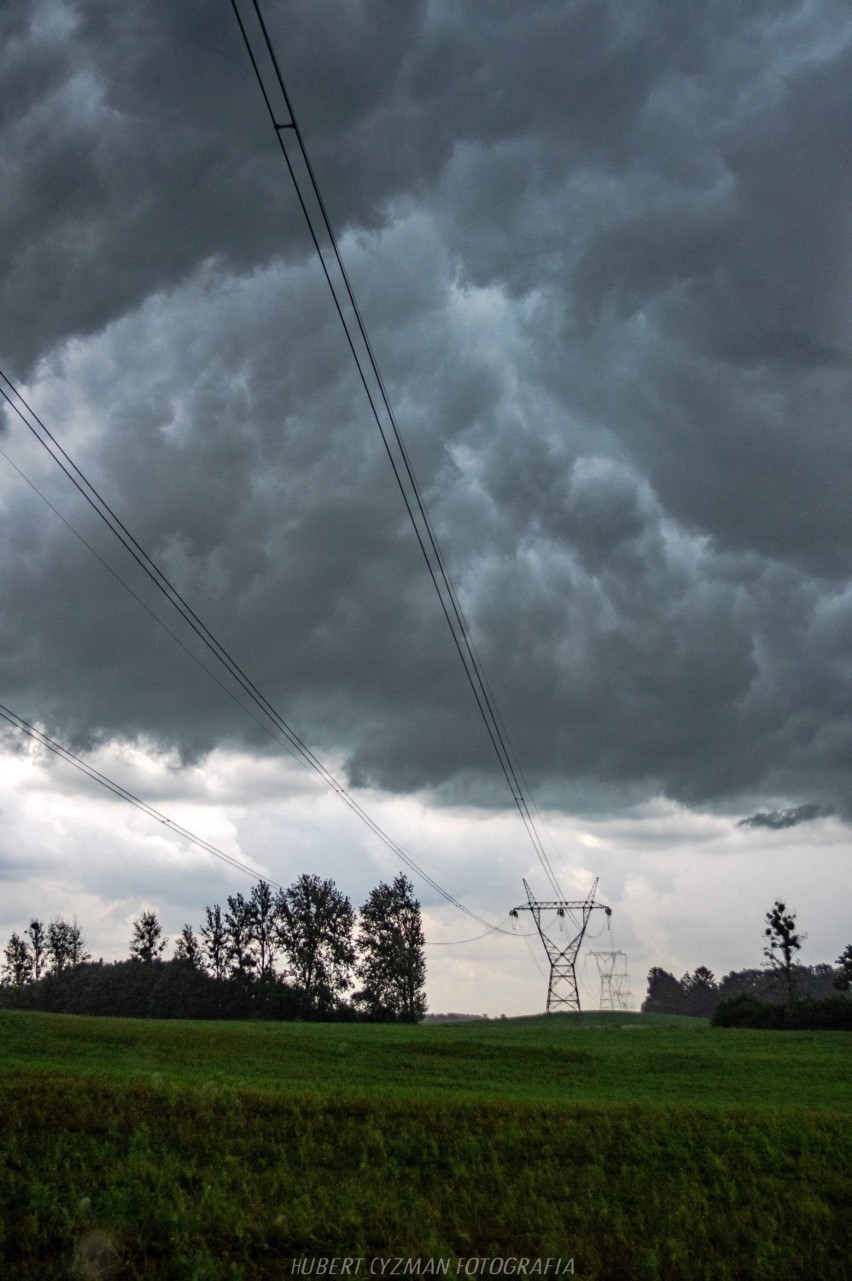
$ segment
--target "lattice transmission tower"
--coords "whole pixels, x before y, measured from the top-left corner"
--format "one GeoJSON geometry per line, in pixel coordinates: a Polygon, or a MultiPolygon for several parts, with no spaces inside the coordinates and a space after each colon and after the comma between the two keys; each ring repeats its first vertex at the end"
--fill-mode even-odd
{"type": "Polygon", "coordinates": [[[633,999],[630,987],[630,978],[627,972],[627,959],[624,951],[591,951],[586,954],[595,959],[601,983],[600,1010],[633,1010],[633,999]]]}
{"type": "Polygon", "coordinates": [[[529,911],[534,921],[547,956],[550,967],[546,1009],[547,1013],[563,1010],[581,1011],[575,964],[592,912],[600,909],[610,916],[611,908],[593,900],[599,882],[596,877],[591,890],[585,901],[554,900],[542,901],[534,899],[527,881],[523,881],[528,901],[511,910],[510,915],[516,919],[521,911],[529,911]],[[555,912],[555,923],[542,924],[542,913],[547,917],[555,912]],[[553,939],[554,927],[563,934],[561,938],[553,939]],[[570,923],[567,934],[563,933],[566,920],[570,923]]]}

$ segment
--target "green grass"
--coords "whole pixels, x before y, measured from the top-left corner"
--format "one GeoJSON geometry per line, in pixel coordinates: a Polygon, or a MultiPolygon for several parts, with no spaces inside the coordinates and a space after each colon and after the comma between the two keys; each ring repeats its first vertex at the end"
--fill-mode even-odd
{"type": "Polygon", "coordinates": [[[249,1089],[287,1093],[488,1102],[689,1104],[704,1107],[848,1107],[852,1099],[849,1070],[852,1035],[805,1032],[783,1034],[711,1028],[706,1021],[666,1015],[591,1015],[427,1025],[417,1027],[294,1023],[210,1023],[101,1019],[0,1011],[0,1072],[33,1072],[220,1089],[249,1089]]]}
{"type": "Polygon", "coordinates": [[[405,1027],[300,1024],[141,1022],[1,1011],[0,1030],[0,1277],[107,1277],[110,1258],[117,1277],[205,1280],[289,1277],[293,1257],[330,1255],[447,1257],[478,1255],[574,1258],[576,1275],[598,1278],[852,1278],[849,1206],[852,1202],[852,1033],[782,1033],[712,1029],[705,1022],[662,1016],[595,1015],[405,1027]]]}

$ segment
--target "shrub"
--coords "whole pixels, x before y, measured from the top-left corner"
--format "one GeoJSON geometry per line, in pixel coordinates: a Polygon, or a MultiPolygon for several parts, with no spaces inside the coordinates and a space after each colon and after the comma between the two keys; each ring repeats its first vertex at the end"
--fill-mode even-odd
{"type": "Polygon", "coordinates": [[[840,995],[833,995],[820,1000],[803,1000],[792,1006],[761,1002],[749,994],[743,993],[733,998],[719,1003],[712,1016],[712,1024],[721,1027],[742,1027],[781,1030],[852,1030],[852,1001],[840,995]]]}

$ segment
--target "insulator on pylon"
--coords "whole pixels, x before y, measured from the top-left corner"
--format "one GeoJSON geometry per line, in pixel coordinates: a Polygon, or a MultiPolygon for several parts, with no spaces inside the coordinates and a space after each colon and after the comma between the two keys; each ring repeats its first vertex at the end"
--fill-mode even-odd
{"type": "Polygon", "coordinates": [[[598,883],[596,879],[591,892],[585,900],[576,902],[564,900],[542,901],[535,899],[528,884],[524,881],[528,902],[510,910],[511,918],[517,918],[520,911],[529,911],[547,955],[550,967],[546,1009],[548,1013],[562,1010],[580,1012],[580,1003],[575,964],[592,912],[600,909],[611,915],[611,909],[605,905],[594,901],[594,893],[598,883]],[[542,913],[555,913],[559,923],[558,938],[552,938],[553,925],[547,929],[542,923],[542,913]],[[564,919],[567,912],[571,919],[573,929],[566,933],[564,919]],[[580,921],[574,916],[574,912],[580,913],[580,921]]]}

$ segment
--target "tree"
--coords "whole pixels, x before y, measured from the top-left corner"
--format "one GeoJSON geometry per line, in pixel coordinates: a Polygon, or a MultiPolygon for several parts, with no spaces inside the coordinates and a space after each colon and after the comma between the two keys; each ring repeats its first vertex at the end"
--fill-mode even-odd
{"type": "Polygon", "coordinates": [[[261,879],[252,889],[249,901],[249,912],[250,928],[253,940],[257,948],[257,959],[260,977],[267,977],[273,973],[277,940],[276,933],[276,915],[275,898],[268,883],[261,879]]]}
{"type": "Polygon", "coordinates": [[[681,984],[672,973],[666,971],[660,967],[652,967],[648,975],[648,991],[641,1008],[643,1012],[664,1013],[684,1013],[686,1009],[686,995],[681,984]]]}
{"type": "Polygon", "coordinates": [[[784,902],[776,900],[772,908],[766,915],[766,926],[764,930],[764,936],[768,941],[764,948],[767,966],[782,977],[786,987],[788,1004],[792,1006],[796,1000],[796,978],[794,958],[807,936],[796,931],[796,912],[788,912],[784,902]]]}
{"type": "Polygon", "coordinates": [[[91,959],[90,955],[85,948],[85,941],[81,930],[75,919],[70,923],[61,918],[54,918],[47,927],[47,935],[46,950],[52,972],[57,974],[91,959]]]}
{"type": "Polygon", "coordinates": [[[226,950],[232,976],[244,979],[252,977],[257,964],[254,946],[253,916],[251,906],[241,892],[227,899],[229,911],[225,914],[224,923],[227,942],[226,950]]]}
{"type": "Polygon", "coordinates": [[[148,910],[143,912],[133,923],[133,933],[130,945],[130,954],[132,959],[148,964],[160,961],[168,941],[164,936],[156,912],[148,910]]]}
{"type": "Polygon", "coordinates": [[[852,989],[852,943],[850,943],[837,959],[837,964],[840,968],[840,974],[833,981],[833,986],[842,991],[848,990],[852,989]]]}
{"type": "Polygon", "coordinates": [[[190,924],[185,924],[175,943],[173,959],[187,963],[197,969],[203,969],[203,956],[201,946],[190,924]]]}
{"type": "Polygon", "coordinates": [[[356,996],[372,1018],[417,1023],[426,1012],[426,998],[423,990],[426,969],[420,904],[415,897],[412,883],[402,874],[398,874],[390,885],[382,882],[372,890],[360,913],[359,928],[360,959],[356,970],[364,986],[356,996]]]}
{"type": "Polygon", "coordinates": [[[32,979],[33,961],[31,951],[25,938],[14,932],[4,950],[4,983],[16,987],[21,987],[32,979]]]}
{"type": "Polygon", "coordinates": [[[32,976],[35,981],[39,980],[43,975],[47,961],[47,934],[43,922],[36,918],[32,918],[26,932],[28,936],[32,957],[32,976]]]}
{"type": "Polygon", "coordinates": [[[318,1013],[326,1012],[351,985],[350,977],[355,958],[353,942],[354,915],[350,900],[339,891],[331,879],[323,880],[315,875],[303,874],[289,888],[279,891],[275,901],[277,936],[284,953],[286,974],[301,989],[311,1010],[318,1013]]]}
{"type": "Polygon", "coordinates": [[[67,927],[68,950],[72,967],[91,961],[91,954],[86,950],[84,936],[75,918],[67,927]]]}
{"type": "Polygon", "coordinates": [[[713,972],[704,966],[700,966],[691,974],[685,974],[681,980],[680,985],[686,996],[686,1012],[694,1016],[709,1017],[712,1013],[718,998],[718,986],[713,972]]]}
{"type": "Polygon", "coordinates": [[[206,907],[206,924],[201,928],[202,953],[214,978],[218,980],[224,978],[227,965],[227,935],[220,907],[217,903],[213,908],[206,907]]]}

